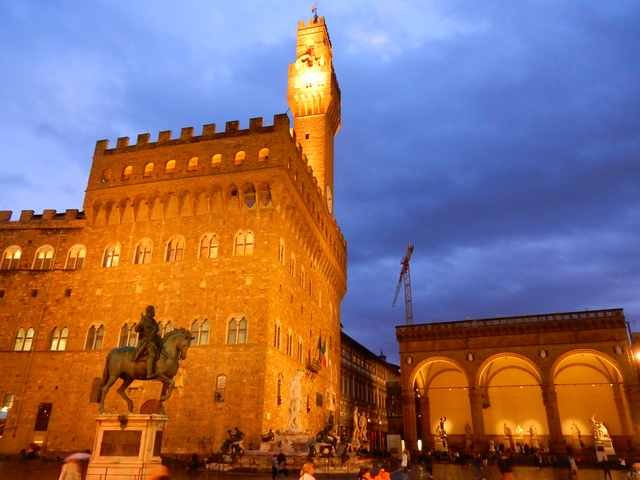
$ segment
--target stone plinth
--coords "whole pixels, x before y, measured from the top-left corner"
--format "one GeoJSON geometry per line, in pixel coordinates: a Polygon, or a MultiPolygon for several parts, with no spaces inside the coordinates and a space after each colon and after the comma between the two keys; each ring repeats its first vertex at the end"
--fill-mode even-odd
{"type": "Polygon", "coordinates": [[[615,457],[616,455],[611,439],[607,437],[608,438],[598,439],[594,440],[594,445],[597,462],[609,460],[609,457],[615,457]]]}
{"type": "Polygon", "coordinates": [[[128,415],[104,414],[97,417],[97,423],[92,452],[87,474],[87,480],[129,480],[133,478],[145,478],[150,471],[161,463],[160,456],[164,429],[168,419],[167,415],[151,414],[132,414],[128,415]]]}

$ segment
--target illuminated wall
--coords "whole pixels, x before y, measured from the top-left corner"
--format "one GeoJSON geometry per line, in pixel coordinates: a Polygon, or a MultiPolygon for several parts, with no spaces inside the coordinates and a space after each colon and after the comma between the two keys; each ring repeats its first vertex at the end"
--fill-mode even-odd
{"type": "Polygon", "coordinates": [[[481,379],[482,385],[488,387],[486,391],[488,396],[490,407],[483,410],[485,433],[491,435],[505,435],[505,426],[515,437],[518,426],[526,432],[533,426],[537,435],[548,435],[548,428],[546,418],[546,413],[542,399],[542,395],[536,371],[525,361],[518,357],[504,356],[495,359],[486,365],[481,379]]]}
{"type": "Polygon", "coordinates": [[[465,434],[465,424],[471,425],[471,420],[468,391],[466,387],[467,383],[464,374],[458,371],[448,370],[436,376],[431,382],[428,392],[430,403],[430,423],[432,433],[435,433],[441,416],[447,417],[445,427],[448,434],[465,434]]]}
{"type": "Polygon", "coordinates": [[[573,435],[577,440],[578,430],[585,441],[590,439],[592,430],[590,418],[593,414],[598,421],[604,422],[610,434],[615,435],[625,434],[622,420],[627,421],[627,407],[621,399],[616,401],[616,390],[621,388],[619,372],[605,357],[591,353],[575,353],[562,360],[556,367],[554,381],[556,388],[563,435],[573,435]]]}

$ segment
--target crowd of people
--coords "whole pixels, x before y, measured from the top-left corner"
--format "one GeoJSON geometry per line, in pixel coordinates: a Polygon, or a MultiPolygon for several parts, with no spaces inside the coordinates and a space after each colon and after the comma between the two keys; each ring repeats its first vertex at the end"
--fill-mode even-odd
{"type": "MultiPolygon", "coordinates": [[[[375,467],[361,467],[357,475],[357,480],[391,480],[391,472],[398,473],[401,478],[408,479],[410,471],[414,470],[412,477],[419,479],[432,480],[434,463],[445,459],[454,464],[463,465],[471,468],[474,480],[486,480],[494,477],[489,471],[497,469],[502,480],[512,480],[514,465],[522,462],[522,455],[515,453],[508,448],[499,448],[494,452],[483,454],[477,453],[469,455],[463,452],[452,450],[447,453],[448,458],[443,458],[440,452],[424,451],[411,454],[406,450],[402,452],[399,459],[389,459],[375,467]]],[[[568,480],[579,479],[578,460],[570,449],[565,457],[546,458],[541,451],[533,453],[536,465],[540,468],[549,464],[556,467],[566,467],[568,480]]],[[[58,480],[78,480],[82,479],[83,465],[90,456],[87,451],[67,456],[58,480]]],[[[628,480],[640,480],[640,463],[634,463],[628,467],[624,459],[613,461],[604,459],[597,464],[603,472],[603,480],[613,480],[611,469],[627,470],[628,480]]],[[[272,457],[272,480],[282,480],[288,478],[291,472],[285,456],[282,452],[272,457]]],[[[169,480],[171,476],[168,467],[159,465],[147,475],[146,480],[169,480]]],[[[315,480],[315,465],[311,462],[306,462],[302,467],[298,475],[291,476],[300,480],[315,480]]],[[[186,469],[193,472],[200,469],[201,463],[195,454],[186,469]]]]}

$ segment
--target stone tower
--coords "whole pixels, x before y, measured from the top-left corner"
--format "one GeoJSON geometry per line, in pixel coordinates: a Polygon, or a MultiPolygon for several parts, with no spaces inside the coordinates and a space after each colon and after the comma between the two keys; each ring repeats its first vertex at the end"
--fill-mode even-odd
{"type": "Polygon", "coordinates": [[[301,144],[320,188],[325,198],[329,211],[333,213],[333,179],[334,173],[333,162],[334,138],[340,126],[341,120],[340,91],[332,62],[332,47],[324,17],[315,16],[307,23],[300,21],[297,28],[296,61],[289,66],[288,85],[288,103],[294,119],[294,129],[298,140],[301,144]]]}

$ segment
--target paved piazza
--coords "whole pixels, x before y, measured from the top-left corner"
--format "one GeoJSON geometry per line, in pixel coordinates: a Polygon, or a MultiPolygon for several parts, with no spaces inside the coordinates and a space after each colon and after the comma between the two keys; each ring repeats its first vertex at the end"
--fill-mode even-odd
{"type": "MultiPolygon", "coordinates": [[[[57,480],[59,474],[60,464],[53,462],[0,460],[0,480],[57,480]]],[[[200,479],[199,480],[213,479],[227,480],[247,478],[255,480],[271,479],[271,474],[253,474],[235,473],[225,474],[210,472],[191,474],[173,469],[172,474],[172,480],[200,479]]],[[[516,467],[514,475],[515,479],[556,480],[564,480],[568,478],[567,470],[547,468],[539,469],[532,467],[516,467]]],[[[434,464],[434,478],[438,480],[442,479],[453,480],[474,480],[472,468],[443,464],[434,464]]],[[[601,470],[584,468],[579,471],[578,480],[601,480],[603,475],[601,470]]],[[[327,475],[316,475],[318,480],[327,478],[342,479],[356,479],[356,474],[347,475],[343,474],[327,475]]],[[[487,480],[497,480],[501,477],[496,467],[490,467],[486,476],[487,480]]],[[[612,470],[613,480],[627,480],[626,472],[612,470]]],[[[408,478],[399,472],[394,472],[392,480],[402,480],[408,478]]],[[[419,479],[414,469],[409,476],[409,480],[419,479]]],[[[293,474],[288,477],[295,480],[298,476],[293,474]]]]}

